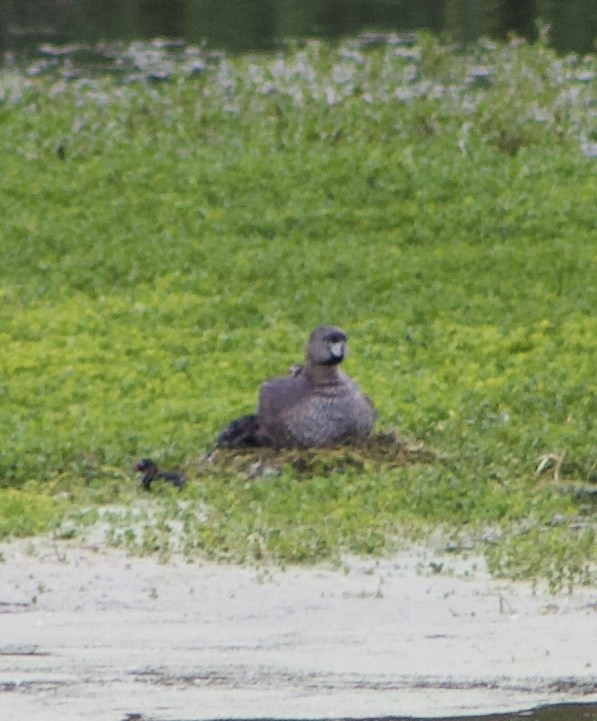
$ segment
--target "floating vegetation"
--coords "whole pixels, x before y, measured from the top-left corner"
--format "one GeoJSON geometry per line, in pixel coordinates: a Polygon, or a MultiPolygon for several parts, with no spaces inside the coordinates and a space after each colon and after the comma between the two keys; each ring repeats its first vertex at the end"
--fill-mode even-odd
{"type": "MultiPolygon", "coordinates": [[[[122,42],[60,46],[47,44],[40,47],[41,58],[24,68],[21,80],[16,82],[14,70],[4,70],[0,76],[0,102],[17,102],[21,96],[14,86],[29,87],[28,78],[43,76],[55,82],[49,93],[67,93],[68,84],[79,97],[110,93],[105,103],[134,98],[134,91],[112,95],[102,80],[107,76],[123,84],[151,84],[203,78],[201,92],[205,104],[218,103],[224,112],[236,114],[252,111],[285,114],[289,108],[299,109],[319,105],[330,107],[359,104],[372,121],[376,112],[393,107],[398,114],[401,105],[418,102],[433,104],[420,120],[422,134],[456,131],[461,152],[466,152],[476,132],[507,154],[516,154],[522,148],[540,141],[553,143],[564,136],[576,136],[586,157],[594,158],[596,141],[595,116],[596,57],[571,55],[561,57],[544,45],[528,45],[518,38],[504,45],[482,40],[471,49],[443,45],[429,36],[368,34],[331,45],[319,40],[296,41],[287,49],[265,55],[231,56],[180,41],[122,42]]],[[[401,132],[397,116],[396,132],[401,132]]],[[[154,101],[165,102],[156,94],[154,101]]]]}
{"type": "Polygon", "coordinates": [[[426,36],[372,36],[328,42],[293,42],[274,53],[235,56],[167,42],[59,48],[46,45],[41,63],[0,69],[0,208],[3,248],[0,283],[0,536],[53,532],[63,539],[104,523],[109,538],[135,552],[196,554],[232,561],[268,559],[281,563],[337,559],[345,552],[379,554],[418,534],[452,535],[485,552],[495,574],[549,579],[554,589],[591,581],[597,562],[595,532],[597,289],[594,278],[597,117],[596,56],[559,56],[545,44],[481,42],[463,49],[426,36]],[[340,323],[356,341],[346,369],[375,403],[380,431],[366,445],[319,451],[207,453],[226,421],[255,409],[259,383],[302,359],[305,330],[321,322],[340,323]],[[147,494],[129,469],[139,458],[152,458],[163,468],[184,470],[188,483],[182,491],[160,482],[147,494]],[[397,427],[399,438],[382,433],[397,427]]]}

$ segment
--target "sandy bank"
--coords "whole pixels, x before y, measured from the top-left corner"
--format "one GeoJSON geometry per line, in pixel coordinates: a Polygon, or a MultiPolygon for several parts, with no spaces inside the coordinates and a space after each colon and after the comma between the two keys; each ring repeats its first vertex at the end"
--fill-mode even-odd
{"type": "Polygon", "coordinates": [[[28,543],[3,544],[0,568],[0,704],[5,718],[67,721],[121,719],[134,712],[159,719],[358,717],[457,715],[517,709],[566,701],[597,701],[597,590],[581,589],[569,597],[534,593],[529,584],[491,581],[479,559],[457,560],[418,548],[381,561],[350,559],[344,571],[324,568],[260,571],[177,559],[165,565],[151,559],[129,558],[117,551],[38,541],[32,554],[28,543]]]}

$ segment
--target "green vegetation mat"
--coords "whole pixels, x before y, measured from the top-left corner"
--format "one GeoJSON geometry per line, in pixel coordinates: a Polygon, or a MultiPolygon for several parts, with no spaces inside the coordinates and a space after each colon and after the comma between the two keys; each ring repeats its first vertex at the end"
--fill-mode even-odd
{"type": "Polygon", "coordinates": [[[104,523],[108,539],[138,552],[187,552],[232,561],[312,562],[349,552],[380,553],[438,530],[453,544],[483,550],[493,573],[547,580],[554,590],[595,579],[597,470],[595,426],[597,362],[597,58],[559,57],[544,45],[482,43],[464,52],[421,35],[416,43],[309,42],[270,56],[193,55],[194,63],[174,64],[168,80],[70,77],[66,63],[50,74],[0,70],[0,537],[48,532],[69,537],[104,523]],[[307,334],[322,322],[339,324],[349,333],[351,353],[345,367],[377,404],[379,436],[367,447],[270,458],[268,452],[206,456],[225,422],[254,408],[260,382],[301,360],[307,334]],[[182,492],[156,484],[153,494],[142,493],[130,466],[145,455],[169,468],[185,468],[189,483],[182,492]]]}

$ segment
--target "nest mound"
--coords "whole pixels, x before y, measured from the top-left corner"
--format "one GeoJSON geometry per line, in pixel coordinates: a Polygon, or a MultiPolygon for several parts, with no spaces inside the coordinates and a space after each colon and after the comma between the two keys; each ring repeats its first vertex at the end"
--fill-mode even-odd
{"type": "Polygon", "coordinates": [[[199,474],[219,472],[225,474],[240,474],[254,477],[272,475],[278,475],[284,468],[291,468],[297,476],[307,477],[352,471],[360,472],[375,468],[393,468],[423,463],[433,463],[441,459],[437,453],[421,445],[409,445],[399,438],[394,431],[375,433],[364,441],[348,443],[328,448],[290,449],[256,448],[228,449],[216,449],[201,460],[198,468],[199,474]]]}

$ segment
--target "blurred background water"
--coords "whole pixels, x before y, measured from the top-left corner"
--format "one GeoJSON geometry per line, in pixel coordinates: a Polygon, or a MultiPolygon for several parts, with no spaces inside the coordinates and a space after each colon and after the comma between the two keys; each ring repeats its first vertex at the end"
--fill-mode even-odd
{"type": "Polygon", "coordinates": [[[0,0],[0,61],[9,61],[19,57],[34,57],[40,45],[83,43],[92,44],[102,41],[151,39],[156,37],[181,40],[194,44],[206,42],[208,47],[236,52],[273,49],[284,38],[320,37],[333,38],[373,31],[401,33],[421,29],[444,33],[459,42],[471,41],[480,36],[503,38],[512,32],[530,39],[536,38],[538,23],[550,25],[550,41],[558,51],[585,53],[594,51],[597,34],[597,0],[0,0]]]}

